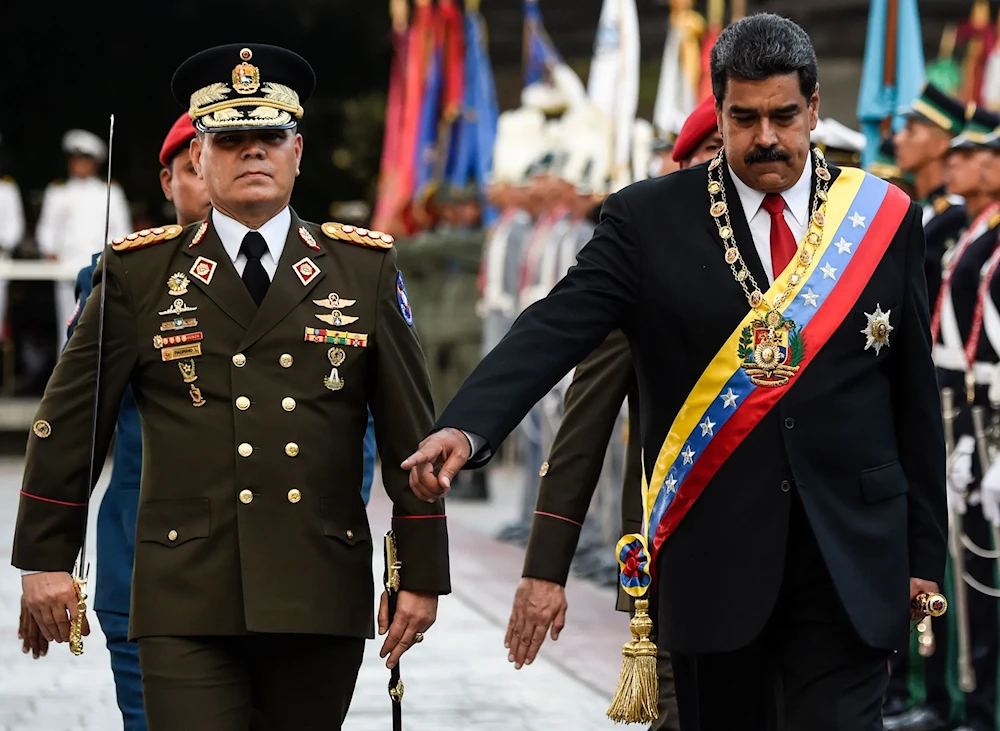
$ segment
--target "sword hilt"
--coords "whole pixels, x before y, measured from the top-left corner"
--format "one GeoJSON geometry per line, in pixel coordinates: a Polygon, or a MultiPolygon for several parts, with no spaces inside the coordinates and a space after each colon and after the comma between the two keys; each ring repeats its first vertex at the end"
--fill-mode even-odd
{"type": "Polygon", "coordinates": [[[79,656],[83,654],[83,628],[87,606],[86,586],[89,574],[89,564],[81,571],[79,562],[73,573],[73,582],[77,597],[77,613],[75,618],[70,621],[69,644],[72,655],[79,656]]]}
{"type": "Polygon", "coordinates": [[[941,593],[923,593],[915,596],[911,602],[911,607],[916,611],[926,616],[937,617],[944,615],[948,607],[947,599],[941,593]]]}

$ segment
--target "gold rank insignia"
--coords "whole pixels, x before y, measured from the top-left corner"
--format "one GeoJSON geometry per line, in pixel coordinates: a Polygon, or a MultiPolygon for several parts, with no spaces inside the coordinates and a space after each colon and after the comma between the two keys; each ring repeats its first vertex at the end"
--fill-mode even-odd
{"type": "Polygon", "coordinates": [[[169,294],[174,296],[186,294],[188,290],[188,286],[190,282],[186,276],[180,272],[176,272],[168,278],[167,283],[169,294]]]}
{"type": "Polygon", "coordinates": [[[333,326],[338,327],[356,322],[360,318],[352,316],[344,316],[339,310],[335,310],[330,314],[315,314],[315,317],[323,322],[333,326]]]}
{"type": "Polygon", "coordinates": [[[394,239],[391,235],[378,231],[372,231],[350,225],[333,222],[323,223],[321,229],[326,236],[330,238],[372,248],[383,249],[393,248],[394,239]]]}
{"type": "Polygon", "coordinates": [[[123,237],[112,240],[112,249],[119,252],[138,249],[175,238],[180,235],[183,229],[180,225],[172,224],[167,226],[141,230],[123,237]]]}
{"type": "Polygon", "coordinates": [[[326,299],[316,300],[312,300],[316,305],[330,309],[337,309],[352,306],[356,304],[356,300],[350,299],[342,299],[337,293],[330,293],[326,299]]]}

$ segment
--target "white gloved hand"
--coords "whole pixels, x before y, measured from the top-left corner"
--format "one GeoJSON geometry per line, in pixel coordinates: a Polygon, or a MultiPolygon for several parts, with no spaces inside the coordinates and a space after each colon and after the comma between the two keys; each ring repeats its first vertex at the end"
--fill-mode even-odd
{"type": "Polygon", "coordinates": [[[982,481],[980,493],[984,517],[994,526],[1000,527],[1000,460],[996,460],[987,472],[982,481]]]}
{"type": "Polygon", "coordinates": [[[972,466],[972,456],[975,449],[975,439],[969,435],[963,435],[959,440],[948,463],[947,486],[948,504],[950,509],[960,515],[964,515],[966,511],[965,493],[973,481],[972,466]]]}

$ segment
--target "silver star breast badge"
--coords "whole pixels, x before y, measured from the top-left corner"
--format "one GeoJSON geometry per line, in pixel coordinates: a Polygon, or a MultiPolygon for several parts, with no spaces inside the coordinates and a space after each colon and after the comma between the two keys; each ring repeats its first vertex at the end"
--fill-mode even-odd
{"type": "Polygon", "coordinates": [[[879,304],[873,314],[864,313],[868,321],[866,326],[860,333],[866,336],[866,340],[865,351],[873,347],[877,356],[883,346],[889,346],[889,334],[894,328],[889,322],[891,311],[882,312],[879,304]]]}

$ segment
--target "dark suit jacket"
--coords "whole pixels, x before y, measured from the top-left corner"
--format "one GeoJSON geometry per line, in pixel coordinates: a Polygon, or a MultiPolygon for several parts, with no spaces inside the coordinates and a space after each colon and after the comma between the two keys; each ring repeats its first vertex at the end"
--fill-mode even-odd
{"type": "MultiPolygon", "coordinates": [[[[946,552],[945,468],[941,416],[931,352],[920,208],[912,203],[864,292],[807,370],[796,376],[788,392],[726,460],[659,554],[660,636],[670,651],[715,652],[741,648],[758,635],[770,615],[781,586],[794,482],[841,599],[860,637],[874,647],[903,648],[908,636],[908,578],[914,576],[941,582],[946,552]],[[891,345],[879,354],[864,348],[867,317],[878,305],[891,312],[891,345]]],[[[615,328],[623,329],[630,342],[638,376],[647,477],[676,414],[705,367],[748,311],[747,301],[723,257],[724,247],[711,216],[705,164],[658,179],[637,183],[608,198],[593,239],[579,254],[578,263],[547,297],[524,312],[504,340],[481,363],[440,418],[437,427],[456,427],[486,438],[492,454],[535,402],[615,328]]],[[[731,213],[737,244],[758,283],[767,281],[740,205],[733,205],[731,213]]],[[[726,170],[727,190],[735,190],[726,170]]]]}
{"type": "Polygon", "coordinates": [[[195,244],[196,223],[174,238],[134,250],[108,251],[107,280],[96,286],[47,386],[36,417],[50,425],[30,435],[12,561],[19,569],[70,571],[85,525],[101,286],[107,288],[97,433],[98,466],[106,454],[126,387],[131,385],[141,418],[143,451],[130,631],[132,637],[290,633],[374,636],[372,550],[381,540],[372,536],[360,490],[364,467],[363,441],[371,411],[402,565],[401,589],[434,593],[450,592],[446,524],[441,501],[429,503],[414,496],[399,465],[431,425],[434,413],[426,367],[395,263],[395,250],[334,239],[293,213],[283,252],[264,301],[256,308],[213,227],[195,244]],[[186,292],[179,295],[198,323],[180,334],[202,332],[201,355],[193,358],[197,380],[188,384],[177,362],[164,359],[153,338],[171,336],[172,315],[163,315],[178,297],[167,290],[175,272],[187,273],[186,292]],[[332,328],[315,317],[332,311],[314,303],[333,293],[344,299],[342,316],[356,319],[334,329],[368,336],[340,344],[339,391],[324,387],[331,370],[332,343],[307,341],[306,328],[332,328]],[[216,265],[208,282],[197,277],[199,256],[216,265]],[[198,407],[189,388],[198,388],[204,403],[198,407]]]}

